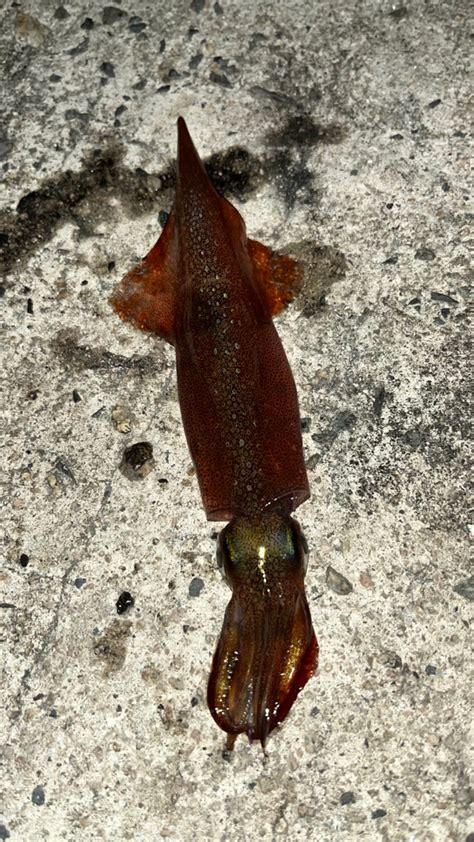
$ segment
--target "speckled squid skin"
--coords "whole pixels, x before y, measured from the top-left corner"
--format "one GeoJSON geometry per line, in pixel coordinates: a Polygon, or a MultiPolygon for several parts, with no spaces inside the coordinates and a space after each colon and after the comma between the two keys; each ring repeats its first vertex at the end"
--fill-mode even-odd
{"type": "Polygon", "coordinates": [[[183,423],[208,519],[232,521],[221,534],[220,545],[225,561],[226,578],[233,590],[213,664],[208,693],[209,708],[219,725],[230,734],[230,742],[241,732],[264,743],[269,732],[285,717],[298,693],[316,667],[317,645],[304,592],[304,538],[290,513],[310,495],[303,455],[297,394],[292,374],[272,318],[294,295],[299,276],[295,262],[247,238],[244,222],[234,207],[217,193],[204,169],[182,118],[178,122],[177,188],[174,206],[160,238],[142,262],[126,276],[111,300],[118,313],[141,328],[152,331],[174,345],[176,353],[178,392],[183,423]]]}
{"type": "Polygon", "coordinates": [[[180,406],[189,447],[195,464],[208,519],[227,520],[235,516],[252,514],[285,499],[285,505],[290,511],[310,495],[302,453],[299,413],[295,385],[282,345],[274,326],[267,304],[256,281],[248,249],[244,223],[237,211],[217,194],[206,174],[186,131],[179,143],[176,211],[182,270],[175,324],[177,371],[180,406]]]}

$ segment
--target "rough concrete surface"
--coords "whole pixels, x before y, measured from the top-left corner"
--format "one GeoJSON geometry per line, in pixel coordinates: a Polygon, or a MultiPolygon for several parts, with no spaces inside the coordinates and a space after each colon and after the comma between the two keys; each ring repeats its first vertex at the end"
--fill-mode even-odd
{"type": "Polygon", "coordinates": [[[3,458],[5,555],[1,571],[2,758],[0,840],[251,840],[258,839],[472,841],[469,817],[471,747],[468,625],[474,592],[467,559],[466,480],[468,417],[466,302],[469,282],[468,3],[461,0],[230,1],[72,0],[22,0],[2,3],[2,188],[0,219],[6,337],[2,343],[5,407],[3,458]],[[206,710],[205,691],[210,661],[229,594],[215,566],[215,525],[206,523],[180,422],[172,348],[118,321],[107,301],[116,282],[154,243],[172,199],[176,118],[182,113],[220,189],[241,209],[252,237],[297,255],[306,266],[306,286],[297,301],[276,321],[297,380],[312,498],[297,511],[312,551],[306,584],[321,650],[320,666],[266,750],[239,739],[232,760],[222,758],[224,738],[206,710]]]}

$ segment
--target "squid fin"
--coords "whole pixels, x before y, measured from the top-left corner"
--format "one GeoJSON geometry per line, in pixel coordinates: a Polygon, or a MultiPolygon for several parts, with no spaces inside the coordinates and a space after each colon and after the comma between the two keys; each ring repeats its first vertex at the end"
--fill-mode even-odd
{"type": "Polygon", "coordinates": [[[247,243],[249,255],[254,269],[256,278],[267,304],[270,313],[273,317],[283,310],[295,297],[301,288],[303,281],[303,272],[297,261],[287,255],[281,254],[276,252],[257,241],[249,239],[247,243]]]}
{"type": "Polygon", "coordinates": [[[143,260],[127,273],[110,299],[112,305],[121,318],[132,323],[141,329],[153,332],[171,344],[174,344],[174,330],[176,287],[178,276],[178,253],[174,214],[172,211],[158,240],[143,260]]]}

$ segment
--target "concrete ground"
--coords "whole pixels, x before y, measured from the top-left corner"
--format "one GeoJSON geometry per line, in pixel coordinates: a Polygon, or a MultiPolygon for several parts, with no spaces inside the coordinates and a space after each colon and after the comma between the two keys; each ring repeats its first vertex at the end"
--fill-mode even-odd
{"type": "Polygon", "coordinates": [[[1,571],[2,674],[0,840],[300,840],[472,841],[469,730],[471,707],[468,630],[474,592],[467,559],[466,480],[468,413],[466,301],[469,281],[468,2],[370,0],[131,2],[21,0],[3,3],[0,53],[3,66],[1,157],[3,176],[0,219],[6,340],[2,344],[6,405],[3,458],[6,551],[1,571]],[[306,288],[277,322],[298,386],[312,499],[297,512],[312,551],[306,583],[321,651],[319,667],[266,753],[240,739],[231,760],[222,756],[224,738],[206,710],[207,673],[229,594],[215,566],[215,525],[206,523],[180,422],[172,348],[118,321],[107,300],[119,279],[154,243],[172,199],[177,116],[182,113],[220,188],[242,210],[251,236],[299,256],[306,268],[306,288]],[[151,447],[123,452],[142,441],[151,447]]]}

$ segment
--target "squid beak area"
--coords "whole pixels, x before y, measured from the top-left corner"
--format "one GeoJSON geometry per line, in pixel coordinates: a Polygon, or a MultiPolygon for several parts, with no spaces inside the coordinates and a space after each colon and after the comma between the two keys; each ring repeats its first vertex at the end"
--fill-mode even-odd
{"type": "Polygon", "coordinates": [[[208,703],[211,714],[221,729],[228,733],[228,747],[232,748],[236,735],[245,732],[250,740],[259,740],[263,748],[270,732],[285,719],[297,696],[317,667],[318,647],[303,586],[301,585],[284,594],[269,593],[249,594],[245,589],[235,590],[227,608],[220,637],[213,661],[208,687],[208,703]]]}

